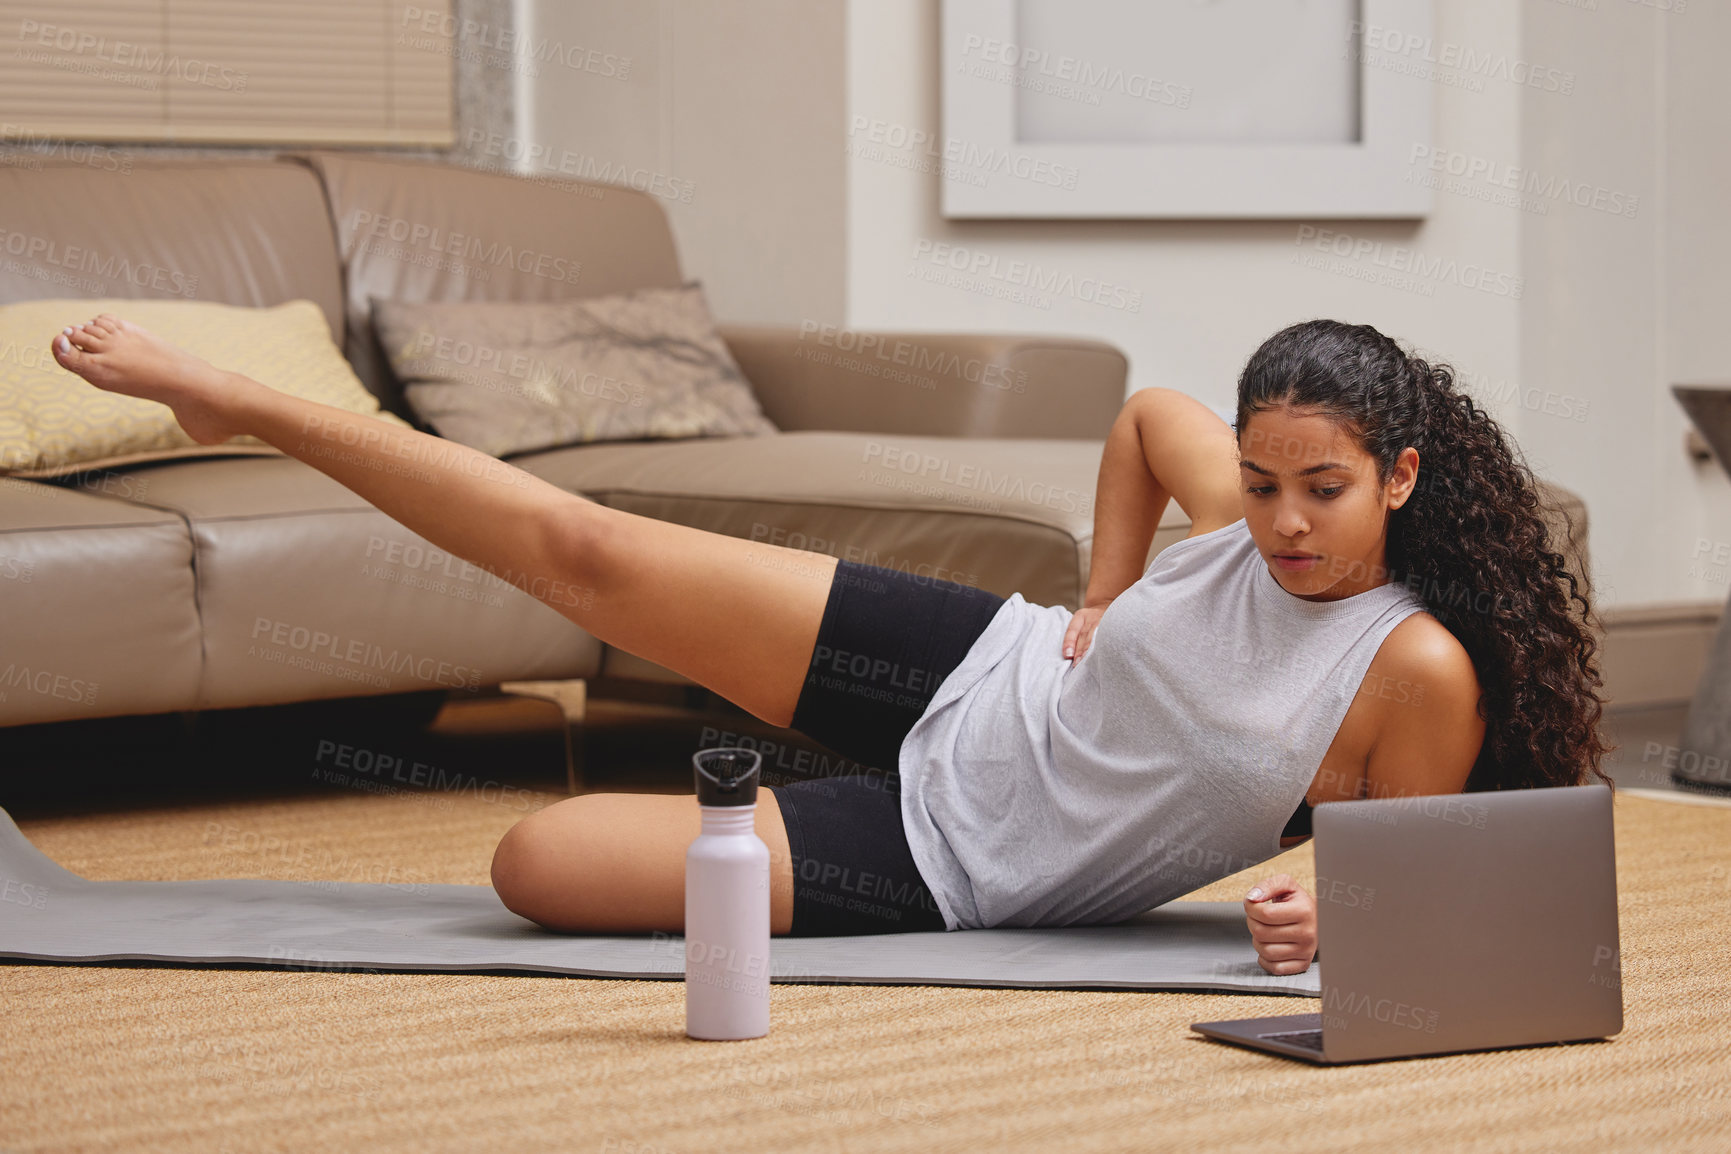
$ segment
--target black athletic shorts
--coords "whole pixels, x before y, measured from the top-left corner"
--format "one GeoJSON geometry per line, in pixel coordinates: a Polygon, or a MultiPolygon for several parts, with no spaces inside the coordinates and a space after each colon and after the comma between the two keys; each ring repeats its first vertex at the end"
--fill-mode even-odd
{"type": "Polygon", "coordinates": [[[820,936],[943,930],[944,920],[911,856],[901,816],[898,759],[901,742],[947,676],[960,663],[1004,600],[974,587],[841,560],[835,572],[805,684],[795,708],[791,726],[860,765],[860,771],[768,787],[781,809],[789,840],[794,877],[793,936],[820,936]]]}

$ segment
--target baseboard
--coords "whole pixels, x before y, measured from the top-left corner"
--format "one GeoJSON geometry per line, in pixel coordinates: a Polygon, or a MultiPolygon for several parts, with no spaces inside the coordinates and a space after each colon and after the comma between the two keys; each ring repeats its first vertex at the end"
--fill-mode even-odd
{"type": "Polygon", "coordinates": [[[1601,615],[1605,628],[1600,668],[1605,683],[1604,694],[1613,706],[1627,708],[1686,706],[1692,699],[1719,624],[1724,604],[1718,600],[1633,606],[1604,610],[1601,615]]]}

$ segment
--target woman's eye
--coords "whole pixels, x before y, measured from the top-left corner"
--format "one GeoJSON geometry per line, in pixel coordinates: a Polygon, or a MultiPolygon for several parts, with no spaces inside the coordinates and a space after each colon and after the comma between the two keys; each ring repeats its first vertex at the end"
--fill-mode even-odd
{"type": "MultiPolygon", "coordinates": [[[[1337,497],[1343,490],[1345,486],[1333,486],[1312,491],[1318,495],[1327,498],[1337,497]]],[[[1274,492],[1274,486],[1251,486],[1245,492],[1256,495],[1265,495],[1274,492]]]]}

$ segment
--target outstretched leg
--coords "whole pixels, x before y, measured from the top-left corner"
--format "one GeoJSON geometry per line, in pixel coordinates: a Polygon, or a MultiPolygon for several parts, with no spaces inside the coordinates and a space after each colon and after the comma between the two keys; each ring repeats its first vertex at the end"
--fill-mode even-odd
{"type": "Polygon", "coordinates": [[[807,672],[836,564],[834,557],[724,536],[605,508],[463,445],[276,391],[244,376],[220,370],[127,322],[105,315],[67,330],[52,343],[56,361],[99,388],[166,403],[192,439],[210,445],[240,434],[251,434],[328,475],[432,543],[524,589],[607,643],[672,669],[776,725],[789,725],[807,672]]]}

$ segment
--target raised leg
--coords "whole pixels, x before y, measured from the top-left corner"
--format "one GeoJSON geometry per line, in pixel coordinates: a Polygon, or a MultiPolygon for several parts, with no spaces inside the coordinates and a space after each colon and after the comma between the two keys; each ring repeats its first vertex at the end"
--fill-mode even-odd
{"type": "Polygon", "coordinates": [[[773,724],[788,725],[808,668],[836,563],[830,556],[733,538],[607,509],[466,446],[276,391],[243,376],[220,370],[129,323],[106,315],[68,329],[52,344],[56,361],[99,388],[167,403],[190,436],[205,444],[248,433],[325,473],[437,546],[515,584],[576,622],[602,641],[673,669],[773,724]]]}

